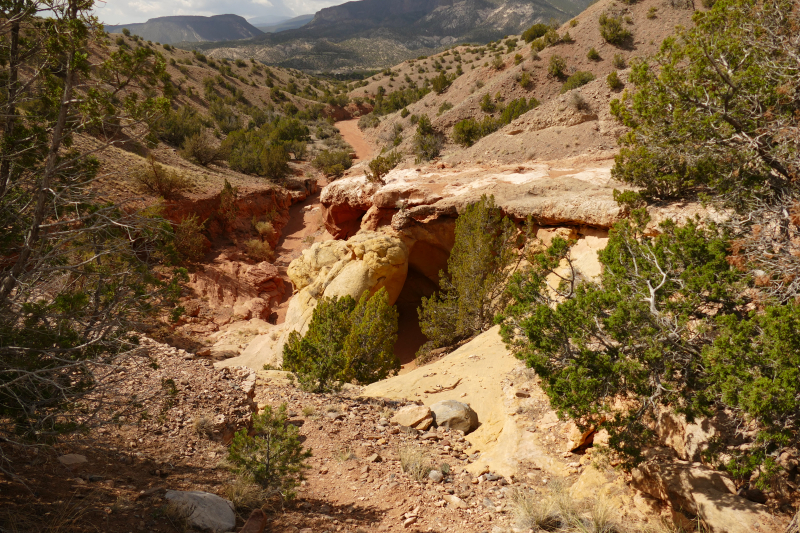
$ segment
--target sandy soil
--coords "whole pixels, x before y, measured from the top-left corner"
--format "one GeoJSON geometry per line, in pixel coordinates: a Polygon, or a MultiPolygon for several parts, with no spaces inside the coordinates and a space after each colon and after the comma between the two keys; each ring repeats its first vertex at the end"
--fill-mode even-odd
{"type": "Polygon", "coordinates": [[[353,147],[356,154],[357,160],[364,160],[371,159],[374,149],[373,147],[365,138],[362,131],[358,127],[358,119],[337,122],[335,126],[339,131],[346,142],[347,142],[353,147]]]}
{"type": "MultiPolygon", "coordinates": [[[[282,230],[282,234],[275,251],[277,256],[274,262],[286,283],[290,283],[287,275],[287,271],[291,261],[300,256],[303,250],[307,249],[315,242],[320,242],[334,239],[325,229],[321,213],[320,193],[318,192],[301,202],[292,205],[289,210],[289,222],[282,230]]],[[[277,325],[284,322],[289,303],[294,290],[288,290],[279,306],[274,310],[277,314],[277,325]]],[[[318,182],[320,189],[328,183],[321,178],[318,182]]]]}

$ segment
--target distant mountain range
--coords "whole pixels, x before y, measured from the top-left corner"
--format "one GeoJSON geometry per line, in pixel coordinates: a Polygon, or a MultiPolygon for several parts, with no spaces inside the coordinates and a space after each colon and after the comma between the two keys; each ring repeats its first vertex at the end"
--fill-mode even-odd
{"type": "Polygon", "coordinates": [[[519,34],[532,24],[556,19],[563,22],[577,15],[595,0],[359,0],[319,10],[310,22],[300,28],[260,35],[246,41],[206,44],[195,46],[220,57],[243,58],[252,57],[267,63],[312,71],[381,68],[414,56],[431,52],[456,43],[484,43],[508,35],[519,34]]]}
{"type": "Polygon", "coordinates": [[[258,29],[265,33],[276,33],[299,28],[306,25],[314,19],[316,15],[302,15],[297,17],[284,19],[279,21],[273,21],[268,23],[258,22],[251,19],[250,22],[258,29]]]}
{"type": "Polygon", "coordinates": [[[198,16],[172,16],[153,18],[144,23],[139,23],[120,25],[111,25],[104,27],[108,33],[119,33],[126,27],[130,32],[148,40],[168,44],[183,42],[191,43],[200,42],[231,41],[251,38],[263,35],[262,31],[251,24],[244,18],[234,14],[228,14],[208,17],[198,16]]]}

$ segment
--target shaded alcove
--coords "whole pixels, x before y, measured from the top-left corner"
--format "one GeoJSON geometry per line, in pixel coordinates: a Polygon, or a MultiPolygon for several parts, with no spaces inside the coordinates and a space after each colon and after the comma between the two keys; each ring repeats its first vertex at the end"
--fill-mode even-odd
{"type": "Polygon", "coordinates": [[[427,340],[420,330],[417,310],[421,303],[422,298],[431,296],[439,287],[427,277],[413,268],[409,268],[406,281],[396,303],[399,316],[398,327],[398,339],[394,349],[396,355],[402,364],[406,364],[414,360],[416,352],[427,340]]]}

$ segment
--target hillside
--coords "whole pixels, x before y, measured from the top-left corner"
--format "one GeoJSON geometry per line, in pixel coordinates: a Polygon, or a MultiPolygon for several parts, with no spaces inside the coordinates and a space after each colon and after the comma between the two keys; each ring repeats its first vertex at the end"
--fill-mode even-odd
{"type": "Polygon", "coordinates": [[[407,58],[429,53],[459,42],[485,42],[511,34],[518,34],[535,22],[546,22],[552,19],[565,20],[578,14],[590,3],[586,0],[554,0],[535,2],[520,0],[464,0],[457,2],[437,0],[410,0],[402,2],[387,0],[362,0],[322,9],[311,22],[299,29],[257,37],[248,41],[202,46],[203,50],[215,57],[244,58],[253,57],[263,62],[312,71],[335,71],[343,69],[362,69],[383,68],[407,58]]]}
{"type": "MultiPolygon", "coordinates": [[[[409,151],[414,123],[420,116],[427,115],[435,128],[445,134],[446,142],[442,159],[449,163],[491,161],[507,164],[535,159],[558,159],[598,151],[613,150],[621,130],[609,112],[609,102],[621,94],[621,88],[611,89],[605,80],[614,71],[624,83],[631,60],[654,53],[675,27],[691,24],[692,9],[665,7],[651,0],[629,5],[596,3],[554,31],[560,36],[569,35],[569,40],[561,40],[536,53],[519,35],[492,42],[485,46],[457,46],[435,55],[405,61],[357,84],[350,94],[353,98],[373,101],[379,91],[390,105],[377,121],[364,120],[365,135],[381,149],[396,139],[395,131],[401,131],[400,151],[409,151]],[[481,139],[466,149],[452,142],[453,127],[459,121],[470,118],[480,121],[487,117],[499,118],[506,104],[521,98],[538,101],[537,107],[519,117],[511,124],[481,139]],[[632,40],[623,46],[615,46],[605,41],[600,34],[599,16],[608,12],[615,13],[632,33],[632,40]],[[586,85],[562,94],[564,85],[575,72],[589,72],[592,79],[586,85]],[[441,73],[455,78],[440,95],[430,89],[431,83],[441,73]],[[395,109],[393,95],[425,94],[421,99],[395,109]],[[565,60],[563,75],[553,76],[547,71],[554,55],[565,60]],[[599,54],[594,60],[587,57],[591,48],[599,54]],[[554,141],[553,132],[560,134],[565,141],[554,141]]],[[[407,101],[407,95],[397,101],[407,101]]]]}
{"type": "Polygon", "coordinates": [[[105,29],[110,33],[118,33],[125,29],[147,40],[168,44],[183,42],[190,42],[227,41],[252,38],[262,35],[262,31],[248,23],[246,19],[236,15],[229,14],[206,17],[198,16],[172,16],[153,18],[144,23],[140,23],[106,26],[105,29]]]}

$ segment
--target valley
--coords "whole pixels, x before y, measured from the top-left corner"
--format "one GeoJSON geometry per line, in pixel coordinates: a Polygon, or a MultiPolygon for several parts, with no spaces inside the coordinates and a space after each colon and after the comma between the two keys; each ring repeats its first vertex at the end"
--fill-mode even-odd
{"type": "MultiPolygon", "coordinates": [[[[0,186],[0,532],[174,532],[661,533],[798,533],[800,466],[798,411],[800,204],[797,182],[797,34],[790,31],[800,12],[761,1],[660,2],[365,0],[323,9],[303,26],[262,34],[246,21],[200,27],[166,17],[93,34],[65,10],[59,45],[27,38],[52,30],[28,13],[0,17],[24,36],[22,53],[9,45],[13,31],[1,25],[3,113],[0,186]],[[771,107],[731,134],[727,111],[746,98],[768,100],[771,107]],[[730,57],[751,69],[741,74],[730,57]]],[[[762,108],[742,104],[738,118],[762,108]]]]}

